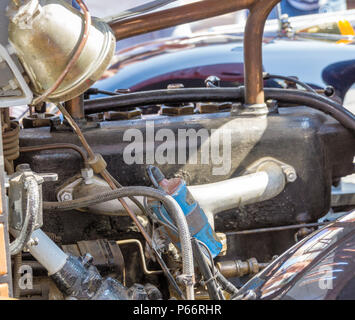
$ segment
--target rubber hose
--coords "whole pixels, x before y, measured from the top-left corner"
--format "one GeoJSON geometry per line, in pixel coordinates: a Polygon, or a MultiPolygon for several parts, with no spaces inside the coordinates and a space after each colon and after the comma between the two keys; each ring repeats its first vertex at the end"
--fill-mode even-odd
{"type": "Polygon", "coordinates": [[[278,79],[286,81],[292,82],[299,85],[305,89],[310,92],[317,93],[312,87],[305,83],[297,79],[296,78],[279,75],[270,74],[266,74],[264,77],[265,80],[270,79],[278,79]]]}
{"type": "MultiPolygon", "coordinates": [[[[139,92],[128,94],[121,96],[91,100],[85,100],[85,113],[88,114],[113,110],[128,107],[139,106],[151,104],[176,103],[193,102],[207,102],[244,101],[244,86],[235,88],[186,88],[163,90],[158,90],[139,92]]],[[[298,90],[270,88],[264,88],[265,96],[266,99],[274,99],[281,102],[286,102],[294,104],[304,105],[323,112],[330,115],[341,123],[345,127],[355,133],[355,115],[346,109],[341,105],[328,98],[316,93],[298,90]]]]}
{"type": "Polygon", "coordinates": [[[345,127],[349,129],[355,134],[355,115],[341,105],[328,98],[324,97],[321,95],[303,91],[295,90],[290,90],[270,88],[266,88],[265,91],[266,98],[273,99],[284,102],[295,103],[313,108],[331,116],[337,120],[345,127]]]}
{"type": "Polygon", "coordinates": [[[237,294],[239,291],[234,285],[221,274],[219,270],[216,270],[216,277],[218,281],[224,290],[233,295],[233,294],[237,294]]]}

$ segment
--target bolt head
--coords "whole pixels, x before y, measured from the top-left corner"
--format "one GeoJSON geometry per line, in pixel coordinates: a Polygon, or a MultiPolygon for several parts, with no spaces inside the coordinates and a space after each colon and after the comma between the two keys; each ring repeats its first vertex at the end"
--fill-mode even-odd
{"type": "Polygon", "coordinates": [[[39,244],[39,240],[36,236],[36,238],[31,238],[27,244],[29,246],[37,246],[39,244]]]}
{"type": "Polygon", "coordinates": [[[293,183],[291,182],[293,182],[297,179],[297,175],[295,170],[293,168],[289,167],[284,169],[284,172],[286,176],[287,182],[293,183]]]}
{"type": "Polygon", "coordinates": [[[296,174],[293,172],[292,172],[288,174],[287,177],[288,182],[294,182],[297,178],[296,174]]]}
{"type": "Polygon", "coordinates": [[[73,199],[72,196],[72,194],[68,192],[63,192],[60,196],[61,201],[69,201],[73,199]]]}

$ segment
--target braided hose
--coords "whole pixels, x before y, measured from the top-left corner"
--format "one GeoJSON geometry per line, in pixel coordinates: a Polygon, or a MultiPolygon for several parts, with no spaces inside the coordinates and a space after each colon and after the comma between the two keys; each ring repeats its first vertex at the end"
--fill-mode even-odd
{"type": "Polygon", "coordinates": [[[25,182],[25,188],[27,189],[27,193],[26,214],[24,223],[22,228],[19,234],[16,238],[10,245],[10,254],[15,255],[22,251],[24,247],[28,242],[35,228],[35,223],[38,212],[40,208],[40,193],[38,184],[36,179],[32,176],[27,176],[25,182]]]}
{"type": "Polygon", "coordinates": [[[190,232],[186,220],[184,213],[176,201],[169,195],[159,190],[147,187],[132,186],[118,189],[112,190],[97,194],[84,197],[74,200],[62,202],[43,202],[43,209],[48,210],[53,210],[66,211],[81,207],[86,207],[95,204],[108,201],[119,198],[137,196],[141,196],[154,198],[162,202],[167,211],[170,213],[175,222],[178,229],[181,246],[182,259],[183,263],[183,274],[178,278],[183,282],[186,287],[186,296],[188,300],[194,300],[194,268],[193,257],[190,232]]]}

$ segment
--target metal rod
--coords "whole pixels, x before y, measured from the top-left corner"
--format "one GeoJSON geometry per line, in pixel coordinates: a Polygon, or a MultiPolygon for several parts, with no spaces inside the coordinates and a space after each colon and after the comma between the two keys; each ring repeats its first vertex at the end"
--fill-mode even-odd
{"type": "Polygon", "coordinates": [[[330,223],[328,222],[320,222],[322,223],[318,223],[300,224],[292,225],[276,227],[264,228],[247,230],[232,232],[226,232],[226,235],[243,235],[259,233],[271,232],[289,230],[294,229],[298,229],[302,228],[322,226],[330,223]]]}
{"type": "Polygon", "coordinates": [[[263,88],[262,52],[262,40],[265,22],[269,14],[274,6],[282,0],[260,0],[258,1],[254,1],[254,4],[250,10],[250,14],[247,20],[244,35],[244,64],[245,102],[247,105],[258,104],[263,104],[265,100],[263,88]]]}
{"type": "Polygon", "coordinates": [[[136,239],[127,239],[125,240],[119,240],[115,242],[119,245],[131,244],[135,244],[138,246],[141,258],[143,270],[144,273],[148,275],[155,274],[160,274],[164,272],[161,270],[148,270],[146,263],[144,251],[143,247],[140,241],[136,239]]]}
{"type": "Polygon", "coordinates": [[[137,16],[121,21],[112,20],[109,24],[113,31],[117,40],[123,39],[134,36],[139,35],[158,30],[200,20],[233,12],[243,9],[249,8],[258,0],[218,0],[205,0],[169,9],[160,11],[137,16]]]}
{"type": "Polygon", "coordinates": [[[80,128],[76,122],[74,121],[69,113],[62,104],[58,103],[57,106],[60,111],[68,122],[69,124],[74,130],[78,137],[84,148],[87,152],[90,159],[94,159],[95,157],[95,155],[87,141],[80,128]]]}

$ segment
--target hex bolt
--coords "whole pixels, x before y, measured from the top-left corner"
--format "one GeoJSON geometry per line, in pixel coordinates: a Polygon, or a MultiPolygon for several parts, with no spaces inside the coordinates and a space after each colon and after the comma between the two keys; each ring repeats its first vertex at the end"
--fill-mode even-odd
{"type": "Polygon", "coordinates": [[[62,201],[68,201],[72,200],[72,194],[70,192],[66,191],[64,192],[60,195],[61,202],[62,201]]]}
{"type": "Polygon", "coordinates": [[[37,246],[39,243],[39,239],[37,238],[32,238],[28,241],[27,245],[30,246],[37,246]]]}
{"type": "Polygon", "coordinates": [[[286,174],[286,178],[287,182],[293,183],[291,182],[293,182],[297,179],[297,175],[295,169],[291,167],[286,167],[283,169],[285,176],[286,174]]]}

